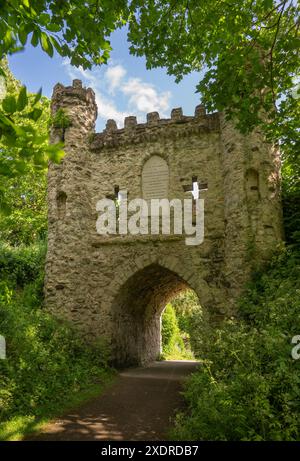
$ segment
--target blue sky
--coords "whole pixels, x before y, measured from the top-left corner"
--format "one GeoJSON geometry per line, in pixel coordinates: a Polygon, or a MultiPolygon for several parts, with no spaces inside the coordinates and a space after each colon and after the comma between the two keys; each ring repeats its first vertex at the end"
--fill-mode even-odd
{"type": "Polygon", "coordinates": [[[136,115],[139,122],[145,121],[147,112],[158,111],[161,117],[169,117],[171,109],[175,107],[182,107],[185,115],[193,115],[195,106],[200,103],[200,95],[195,93],[195,88],[200,78],[198,73],[194,73],[184,78],[182,82],[176,85],[174,77],[168,76],[165,69],[155,69],[150,71],[146,69],[145,58],[130,57],[125,29],[116,31],[112,36],[111,41],[113,49],[108,66],[94,67],[92,71],[85,71],[71,66],[67,61],[56,54],[51,58],[38,48],[34,48],[29,44],[23,52],[14,55],[9,58],[10,67],[14,74],[31,92],[35,92],[42,86],[44,95],[50,97],[54,85],[59,82],[65,85],[70,85],[73,78],[80,78],[86,86],[91,86],[96,93],[98,108],[97,130],[101,131],[104,127],[107,119],[111,118],[115,119],[119,127],[123,126],[124,117],[128,115],[136,115]]]}

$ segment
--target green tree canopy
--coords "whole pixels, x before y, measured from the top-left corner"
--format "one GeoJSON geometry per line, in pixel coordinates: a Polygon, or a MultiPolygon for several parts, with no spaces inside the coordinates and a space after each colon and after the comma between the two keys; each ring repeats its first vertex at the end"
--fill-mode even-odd
{"type": "Polygon", "coordinates": [[[2,55],[13,53],[22,49],[29,42],[34,46],[40,46],[48,55],[52,57],[55,49],[61,56],[69,57],[72,65],[78,66],[89,67],[93,64],[100,64],[107,61],[111,48],[108,38],[113,30],[125,23],[129,15],[129,9],[125,0],[87,0],[83,2],[78,0],[0,0],[0,13],[1,17],[0,28],[0,51],[2,55]]]}
{"type": "MultiPolygon", "coordinates": [[[[42,0],[0,0],[0,61],[0,78],[4,77],[6,85],[9,85],[10,75],[3,59],[7,55],[12,54],[23,49],[30,42],[34,47],[39,46],[52,58],[55,49],[61,56],[68,56],[74,66],[91,67],[92,64],[100,64],[106,62],[109,56],[110,46],[109,42],[106,38],[117,27],[123,24],[121,12],[127,9],[126,2],[117,0],[85,1],[75,0],[71,1],[61,0],[50,1],[42,0]]],[[[43,107],[37,106],[41,97],[41,90],[33,100],[24,87],[17,87],[15,92],[7,94],[2,100],[0,106],[0,177],[23,175],[24,163],[29,162],[40,168],[44,167],[46,160],[59,161],[62,154],[60,145],[45,147],[45,140],[36,129],[35,124],[43,114],[43,107]],[[7,151],[13,147],[15,156],[11,157],[7,151]]],[[[2,195],[0,199],[0,210],[8,209],[2,195]]]]}
{"type": "MultiPolygon", "coordinates": [[[[34,46],[39,46],[51,57],[55,50],[62,56],[69,56],[72,65],[85,67],[106,63],[111,49],[109,38],[114,29],[127,24],[131,53],[146,58],[148,68],[163,67],[179,81],[184,75],[194,71],[203,71],[203,76],[197,88],[208,110],[226,110],[227,117],[235,119],[240,129],[245,132],[257,127],[263,130],[271,141],[281,143],[293,166],[291,176],[298,176],[299,172],[299,136],[299,8],[294,0],[217,0],[213,2],[194,0],[90,0],[83,2],[76,0],[0,0],[0,56],[13,53],[30,43],[34,46]]],[[[0,130],[1,142],[6,145],[15,143],[20,150],[34,153],[38,148],[38,136],[31,134],[35,142],[28,142],[26,131],[22,129],[18,120],[18,113],[28,119],[38,120],[40,112],[36,107],[25,115],[28,100],[26,90],[21,88],[19,93],[3,100],[0,112],[0,130]]]]}
{"type": "Polygon", "coordinates": [[[86,67],[107,62],[111,48],[109,38],[113,30],[128,23],[130,48],[131,53],[146,57],[148,68],[163,66],[178,80],[192,71],[204,70],[204,76],[198,86],[204,102],[210,110],[226,110],[229,117],[238,116],[240,129],[247,131],[262,123],[270,137],[293,145],[299,141],[298,123],[296,116],[299,109],[299,8],[294,0],[220,0],[213,2],[193,0],[96,0],[84,1],[9,0],[0,2],[0,12],[2,20],[0,27],[0,55],[11,53],[23,48],[29,41],[33,46],[39,46],[52,57],[54,49],[62,56],[69,56],[73,65],[86,67]]]}
{"type": "Polygon", "coordinates": [[[271,0],[219,0],[212,2],[193,0],[155,0],[143,1],[136,0],[134,13],[130,20],[129,40],[131,41],[131,52],[136,55],[146,55],[148,68],[165,66],[169,74],[174,75],[178,82],[184,75],[194,71],[204,71],[204,75],[197,88],[201,93],[203,102],[209,110],[225,110],[229,118],[237,118],[239,127],[244,133],[260,125],[273,141],[280,141],[294,151],[299,145],[299,52],[300,41],[299,32],[299,9],[293,0],[276,1],[271,0]]]}
{"type": "Polygon", "coordinates": [[[29,226],[27,230],[28,238],[31,231],[29,223],[31,219],[39,221],[38,215],[41,211],[45,222],[45,206],[40,198],[45,195],[45,174],[49,158],[58,162],[63,154],[62,145],[58,144],[54,146],[49,145],[48,137],[50,110],[50,101],[41,95],[40,91],[37,95],[27,93],[26,89],[11,73],[5,61],[1,63],[5,70],[6,77],[5,82],[6,89],[5,96],[2,100],[2,106],[6,111],[7,120],[0,112],[0,168],[0,211],[1,217],[0,236],[6,235],[6,225],[3,220],[5,215],[9,214],[14,208],[14,213],[10,218],[11,232],[19,234],[22,221],[24,225],[27,218],[29,226]],[[5,127],[1,127],[1,121],[5,127]],[[36,212],[36,217],[32,216],[36,212]],[[11,124],[6,125],[7,121],[11,124]]]}

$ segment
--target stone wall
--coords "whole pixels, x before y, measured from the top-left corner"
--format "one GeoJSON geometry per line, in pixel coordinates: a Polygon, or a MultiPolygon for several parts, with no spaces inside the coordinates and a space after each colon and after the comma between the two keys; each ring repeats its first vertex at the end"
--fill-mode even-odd
{"type": "Polygon", "coordinates": [[[52,140],[64,139],[66,156],[60,165],[51,164],[49,168],[48,198],[49,202],[49,230],[45,290],[47,308],[58,316],[71,320],[88,336],[105,336],[111,344],[115,360],[122,364],[144,363],[156,358],[160,349],[160,317],[165,304],[178,292],[189,287],[195,291],[202,305],[208,309],[214,319],[235,313],[235,303],[253,265],[257,267],[266,260],[282,237],[278,152],[264,141],[258,133],[242,137],[220,113],[206,114],[203,105],[197,106],[193,117],[183,115],[181,109],[172,109],[171,119],[160,119],[157,113],[148,114],[146,123],[137,124],[135,117],[126,117],[124,128],[118,129],[114,120],[109,120],[103,133],[94,133],[97,111],[93,90],[81,88],[81,81],[75,80],[72,87],[55,86],[52,101],[52,113],[63,107],[71,119],[71,126],[63,132],[60,128],[53,129],[52,140]],[[117,235],[103,236],[96,233],[96,203],[101,198],[114,197],[117,191],[127,190],[129,199],[143,197],[142,173],[144,164],[155,155],[165,160],[168,168],[168,198],[187,198],[193,181],[207,185],[207,190],[200,191],[200,197],[205,199],[205,240],[200,246],[185,245],[185,236],[171,235],[117,235]]]}

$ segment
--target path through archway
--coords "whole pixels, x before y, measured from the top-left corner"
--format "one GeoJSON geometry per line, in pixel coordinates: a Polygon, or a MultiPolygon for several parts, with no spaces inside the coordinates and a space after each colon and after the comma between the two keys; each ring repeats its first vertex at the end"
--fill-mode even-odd
{"type": "Polygon", "coordinates": [[[115,328],[113,340],[113,355],[118,366],[128,366],[145,364],[155,360],[159,357],[161,350],[161,314],[167,303],[179,293],[191,287],[181,276],[157,263],[153,263],[138,271],[129,277],[119,290],[114,300],[112,308],[113,322],[115,328]]]}

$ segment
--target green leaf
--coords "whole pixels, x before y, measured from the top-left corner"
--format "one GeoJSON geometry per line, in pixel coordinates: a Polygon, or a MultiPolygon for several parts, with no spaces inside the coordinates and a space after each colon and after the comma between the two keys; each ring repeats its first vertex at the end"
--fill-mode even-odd
{"type": "Polygon", "coordinates": [[[4,201],[0,201],[0,215],[4,216],[8,216],[11,212],[11,207],[4,201]]]}
{"type": "Polygon", "coordinates": [[[60,163],[65,154],[64,150],[58,149],[54,151],[49,153],[49,159],[55,163],[60,163]]]}
{"type": "Polygon", "coordinates": [[[25,45],[27,41],[27,37],[28,35],[26,31],[22,28],[23,29],[19,29],[18,34],[19,39],[21,43],[24,46],[25,45]]]}
{"type": "Polygon", "coordinates": [[[42,13],[39,17],[39,23],[43,25],[44,26],[48,27],[48,23],[49,23],[51,19],[50,15],[46,13],[42,13]]]}
{"type": "Polygon", "coordinates": [[[56,50],[61,56],[63,52],[62,48],[57,40],[52,36],[49,37],[49,38],[52,44],[56,50]]]}
{"type": "Polygon", "coordinates": [[[38,45],[40,37],[40,32],[36,30],[34,30],[32,36],[31,40],[31,44],[35,47],[38,45]]]}
{"type": "Polygon", "coordinates": [[[0,112],[0,126],[5,129],[10,128],[15,129],[15,125],[5,114],[0,112]]]}
{"type": "Polygon", "coordinates": [[[39,101],[40,101],[42,94],[42,87],[41,87],[36,94],[34,99],[33,104],[34,105],[39,101]]]}
{"type": "Polygon", "coordinates": [[[52,144],[48,145],[45,149],[45,151],[48,155],[50,160],[54,162],[55,163],[59,163],[63,157],[64,157],[65,153],[62,148],[64,144],[60,143],[56,143],[58,144],[52,144]]]}
{"type": "Polygon", "coordinates": [[[13,114],[17,109],[17,103],[15,97],[11,95],[7,95],[3,100],[2,103],[3,110],[8,114],[13,114]]]}
{"type": "Polygon", "coordinates": [[[51,32],[59,32],[61,30],[61,26],[57,24],[53,23],[49,23],[47,26],[47,29],[51,32]]]}
{"type": "Polygon", "coordinates": [[[13,131],[9,132],[6,132],[5,135],[4,142],[6,147],[10,148],[14,148],[16,146],[17,140],[16,133],[13,131]]]}
{"type": "Polygon", "coordinates": [[[20,91],[18,98],[17,105],[17,110],[20,111],[24,110],[25,106],[26,107],[28,100],[27,95],[26,86],[23,86],[20,91]]]}
{"type": "Polygon", "coordinates": [[[28,114],[28,116],[31,120],[36,121],[40,118],[43,112],[43,110],[39,108],[36,108],[28,114]]]}
{"type": "Polygon", "coordinates": [[[6,164],[5,163],[3,164],[0,163],[0,176],[5,176],[10,177],[12,172],[11,173],[11,168],[6,164]]]}
{"type": "Polygon", "coordinates": [[[20,158],[25,159],[27,159],[31,157],[33,152],[29,149],[23,148],[19,153],[20,158]]]}
{"type": "Polygon", "coordinates": [[[27,162],[23,161],[18,161],[17,163],[16,161],[15,167],[16,171],[23,174],[26,170],[27,166],[27,162]]]}
{"type": "Polygon", "coordinates": [[[46,33],[42,32],[41,34],[40,41],[42,48],[51,58],[53,56],[53,52],[54,52],[52,44],[48,37],[46,33]]]}

